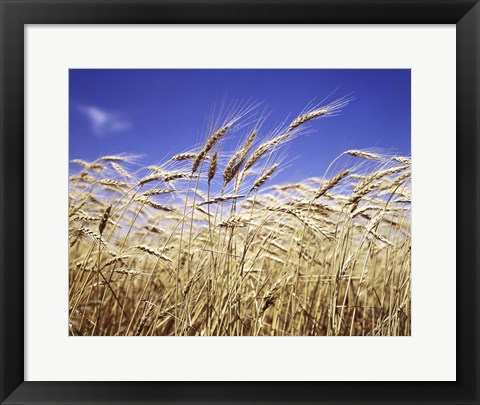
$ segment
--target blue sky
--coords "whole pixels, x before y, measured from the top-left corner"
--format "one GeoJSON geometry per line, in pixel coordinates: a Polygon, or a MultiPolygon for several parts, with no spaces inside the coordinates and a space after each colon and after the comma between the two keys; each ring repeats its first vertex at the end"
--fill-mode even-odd
{"type": "MultiPolygon", "coordinates": [[[[147,165],[161,162],[173,155],[190,149],[207,137],[205,130],[214,107],[223,102],[228,106],[234,103],[260,102],[259,111],[267,113],[263,129],[264,134],[282,122],[290,122],[309,104],[319,102],[333,92],[326,102],[351,94],[355,99],[337,116],[314,121],[310,126],[312,133],[293,140],[286,149],[285,162],[290,168],[278,175],[279,180],[294,181],[313,176],[322,176],[329,163],[342,152],[349,149],[371,149],[410,156],[411,144],[411,93],[410,70],[337,69],[333,70],[247,69],[198,70],[132,69],[71,69],[69,76],[69,141],[70,159],[94,160],[103,155],[129,153],[142,156],[139,162],[147,165]]],[[[232,150],[241,139],[228,139],[224,149],[232,150]]],[[[238,132],[237,137],[246,135],[238,132]]]]}

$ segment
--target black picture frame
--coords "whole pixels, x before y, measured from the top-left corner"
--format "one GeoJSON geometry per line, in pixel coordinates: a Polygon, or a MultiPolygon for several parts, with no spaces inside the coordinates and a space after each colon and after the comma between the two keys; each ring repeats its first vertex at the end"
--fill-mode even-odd
{"type": "Polygon", "coordinates": [[[247,404],[262,403],[375,404],[479,404],[479,257],[478,253],[479,215],[479,188],[480,6],[477,0],[307,0],[239,1],[191,0],[187,1],[135,0],[0,0],[1,28],[1,56],[0,217],[1,337],[0,400],[2,404],[151,403],[208,404],[212,403],[247,404]],[[457,192],[457,382],[30,382],[24,380],[24,198],[24,154],[24,25],[29,24],[152,24],[182,23],[263,24],[456,24],[457,67],[457,154],[456,158],[457,192]]]}

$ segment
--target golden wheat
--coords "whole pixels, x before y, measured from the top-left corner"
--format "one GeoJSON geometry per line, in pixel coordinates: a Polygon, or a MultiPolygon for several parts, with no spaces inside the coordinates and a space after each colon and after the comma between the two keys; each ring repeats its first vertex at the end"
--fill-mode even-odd
{"type": "Polygon", "coordinates": [[[273,176],[280,169],[278,147],[299,137],[304,129],[315,119],[334,115],[351,100],[342,99],[328,105],[308,110],[286,126],[262,137],[261,125],[246,113],[234,115],[210,132],[204,145],[195,153],[179,153],[163,164],[144,167],[131,174],[124,168],[132,159],[125,154],[104,156],[93,162],[71,160],[82,169],[70,176],[69,203],[69,272],[70,334],[75,335],[200,335],[256,335],[350,335],[403,336],[411,334],[410,204],[411,158],[352,149],[340,154],[328,170],[329,176],[269,186],[273,176]],[[236,149],[229,153],[222,150],[222,138],[228,133],[231,138],[248,125],[251,129],[236,149]],[[203,162],[209,165],[202,171],[203,162]]]}

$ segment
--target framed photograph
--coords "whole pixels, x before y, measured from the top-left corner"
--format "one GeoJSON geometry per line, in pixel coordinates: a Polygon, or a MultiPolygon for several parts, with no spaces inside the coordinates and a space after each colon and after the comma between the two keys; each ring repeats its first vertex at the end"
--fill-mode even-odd
{"type": "Polygon", "coordinates": [[[480,7],[477,1],[347,2],[160,1],[1,1],[1,263],[1,403],[315,403],[478,404],[478,221],[479,59],[480,7]]]}

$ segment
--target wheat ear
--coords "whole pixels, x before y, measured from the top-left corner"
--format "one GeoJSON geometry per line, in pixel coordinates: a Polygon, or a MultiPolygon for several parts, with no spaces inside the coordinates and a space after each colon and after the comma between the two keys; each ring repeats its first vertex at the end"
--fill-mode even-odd
{"type": "Polygon", "coordinates": [[[229,128],[230,128],[231,124],[227,124],[212,134],[208,140],[205,145],[195,158],[192,165],[192,173],[195,173],[198,168],[200,163],[206,156],[206,155],[220,138],[225,135],[229,128]]]}

